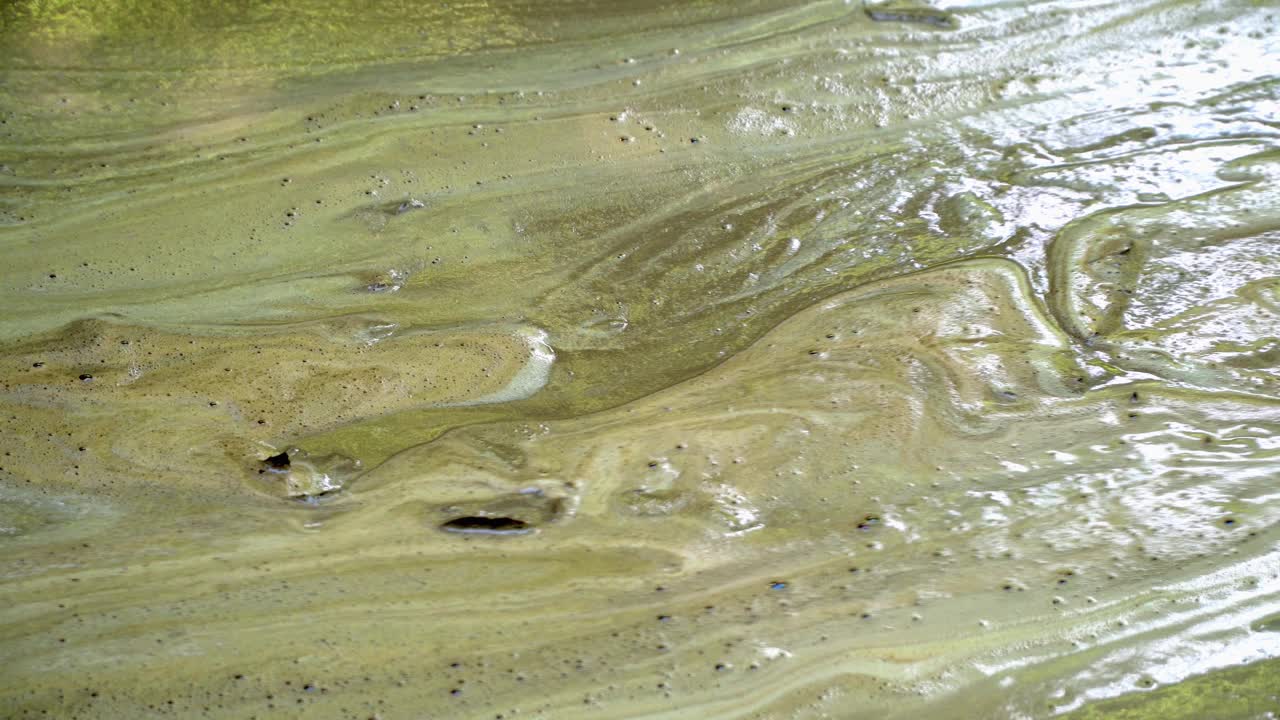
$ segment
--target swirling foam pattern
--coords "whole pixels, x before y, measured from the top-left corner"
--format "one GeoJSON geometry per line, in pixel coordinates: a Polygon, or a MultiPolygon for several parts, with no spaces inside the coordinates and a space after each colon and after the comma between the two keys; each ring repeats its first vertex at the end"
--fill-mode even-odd
{"type": "Polygon", "coordinates": [[[16,0],[0,8],[0,698],[5,717],[693,718],[1262,717],[1280,710],[1280,195],[1280,10],[1255,0],[835,1],[647,2],[472,0],[457,2],[16,0]]]}

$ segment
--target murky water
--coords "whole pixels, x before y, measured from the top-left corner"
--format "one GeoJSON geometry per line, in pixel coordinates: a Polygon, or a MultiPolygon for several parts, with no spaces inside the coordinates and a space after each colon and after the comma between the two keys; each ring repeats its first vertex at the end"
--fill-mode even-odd
{"type": "Polygon", "coordinates": [[[835,2],[333,2],[15,2],[0,7],[0,699],[4,717],[696,718],[1265,717],[1280,711],[1280,28],[1280,7],[1251,0],[835,2]]]}

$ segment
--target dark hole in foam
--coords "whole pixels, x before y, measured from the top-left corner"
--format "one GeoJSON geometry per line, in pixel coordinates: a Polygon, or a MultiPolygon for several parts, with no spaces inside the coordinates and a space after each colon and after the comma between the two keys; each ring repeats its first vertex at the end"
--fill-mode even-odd
{"type": "Polygon", "coordinates": [[[262,462],[267,466],[274,469],[284,469],[290,467],[291,462],[287,451],[282,451],[281,453],[265,458],[262,462]]]}
{"type": "Polygon", "coordinates": [[[464,516],[445,521],[440,527],[445,531],[459,533],[486,534],[521,534],[529,532],[532,528],[525,521],[509,517],[464,516]]]}

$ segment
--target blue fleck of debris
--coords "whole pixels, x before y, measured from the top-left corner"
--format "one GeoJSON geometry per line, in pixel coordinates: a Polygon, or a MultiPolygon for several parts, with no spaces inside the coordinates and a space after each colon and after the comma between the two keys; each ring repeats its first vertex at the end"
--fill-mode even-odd
{"type": "Polygon", "coordinates": [[[787,583],[780,581],[774,581],[770,586],[772,590],[782,590],[787,588],[787,583]]]}

